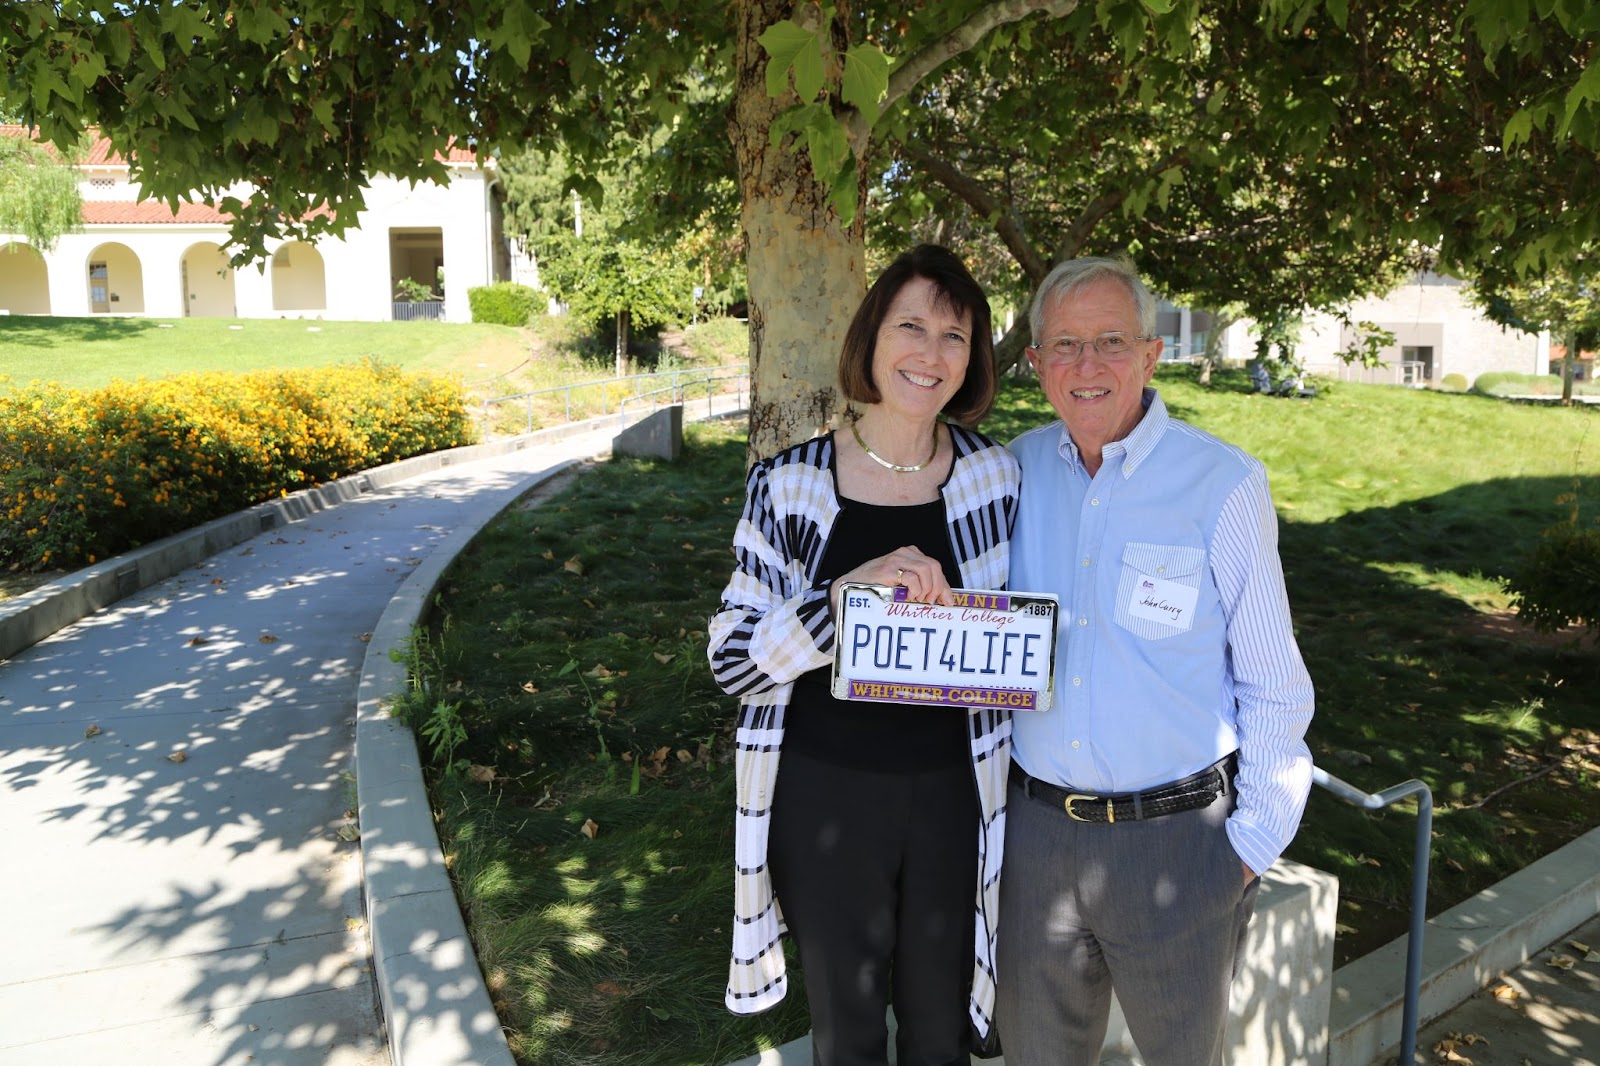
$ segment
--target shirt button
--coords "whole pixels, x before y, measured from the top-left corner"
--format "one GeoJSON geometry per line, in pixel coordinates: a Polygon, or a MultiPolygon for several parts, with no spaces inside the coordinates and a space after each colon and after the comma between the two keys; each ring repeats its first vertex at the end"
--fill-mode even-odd
{"type": "Polygon", "coordinates": [[[1072,680],[1072,684],[1075,686],[1081,686],[1082,682],[1081,677],[1074,677],[1072,680]]]}
{"type": "Polygon", "coordinates": [[[1073,740],[1071,746],[1074,750],[1080,748],[1080,741],[1073,740]]]}
{"type": "Polygon", "coordinates": [[[1166,566],[1157,566],[1157,572],[1164,574],[1166,571],[1166,566]]]}
{"type": "Polygon", "coordinates": [[[1090,557],[1084,557],[1081,564],[1084,567],[1088,567],[1091,565],[1091,561],[1090,557]]]}
{"type": "Polygon", "coordinates": [[[1087,626],[1088,622],[1087,618],[1081,618],[1077,621],[1080,627],[1087,626]]]}
{"type": "Polygon", "coordinates": [[[1090,502],[1091,506],[1095,507],[1099,506],[1100,502],[1098,498],[1091,498],[1090,502]]]}

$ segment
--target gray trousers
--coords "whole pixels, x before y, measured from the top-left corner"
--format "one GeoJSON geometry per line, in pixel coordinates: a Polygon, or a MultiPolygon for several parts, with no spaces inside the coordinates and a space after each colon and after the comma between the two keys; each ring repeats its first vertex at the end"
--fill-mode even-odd
{"type": "Polygon", "coordinates": [[[1227,839],[1224,823],[1235,802],[1231,778],[1224,795],[1207,807],[1146,821],[1093,824],[1072,821],[1060,808],[1027,796],[1015,783],[1008,788],[1007,825],[999,926],[997,1025],[1006,1066],[1094,1066],[1107,1030],[1111,992],[1114,988],[1133,1040],[1147,1066],[1221,1066],[1229,989],[1253,908],[1260,878],[1246,885],[1240,861],[1227,839]]]}

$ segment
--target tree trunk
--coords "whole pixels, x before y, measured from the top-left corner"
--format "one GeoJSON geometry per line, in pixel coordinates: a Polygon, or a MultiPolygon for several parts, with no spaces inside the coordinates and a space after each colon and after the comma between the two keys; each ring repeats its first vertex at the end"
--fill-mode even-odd
{"type": "Polygon", "coordinates": [[[729,130],[738,164],[748,282],[751,383],[748,458],[753,461],[822,432],[837,412],[837,362],[846,329],[865,291],[864,211],[858,211],[853,225],[845,226],[815,179],[806,153],[792,149],[792,138],[775,147],[768,142],[773,119],[795,101],[792,93],[769,98],[765,85],[766,54],[756,39],[769,26],[794,12],[793,0],[739,0],[736,13],[736,84],[729,130]]]}
{"type": "Polygon", "coordinates": [[[623,309],[616,312],[616,340],[614,353],[615,363],[615,375],[620,378],[626,376],[627,371],[628,355],[629,310],[623,309]]]}
{"type": "Polygon", "coordinates": [[[1561,406],[1572,406],[1572,394],[1574,374],[1576,362],[1579,352],[1579,333],[1575,329],[1567,336],[1567,342],[1562,362],[1562,389],[1561,406]]]}
{"type": "Polygon", "coordinates": [[[1199,384],[1204,387],[1210,387],[1211,377],[1223,339],[1227,331],[1237,319],[1231,316],[1214,312],[1202,358],[1199,384]]]}

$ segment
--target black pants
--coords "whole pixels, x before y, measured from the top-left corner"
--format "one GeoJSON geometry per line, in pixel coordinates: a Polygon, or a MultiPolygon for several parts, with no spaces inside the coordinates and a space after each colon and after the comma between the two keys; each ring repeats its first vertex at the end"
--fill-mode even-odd
{"type": "Polygon", "coordinates": [[[968,1000],[974,960],[975,900],[978,872],[977,835],[981,814],[970,764],[914,773],[863,771],[822,762],[801,753],[783,753],[772,808],[767,860],[790,935],[798,946],[812,1020],[815,1066],[883,1066],[887,1061],[886,1011],[892,990],[898,1066],[964,1066],[969,1060],[968,1000]]]}

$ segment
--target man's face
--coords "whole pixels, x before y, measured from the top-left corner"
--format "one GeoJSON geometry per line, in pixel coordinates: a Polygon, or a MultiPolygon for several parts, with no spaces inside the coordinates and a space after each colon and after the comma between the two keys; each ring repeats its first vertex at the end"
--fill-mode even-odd
{"type": "Polygon", "coordinates": [[[1028,348],[1029,359],[1039,376],[1044,393],[1068,429],[1081,454],[1097,469],[1103,445],[1125,438],[1143,417],[1142,388],[1152,380],[1163,342],[1159,339],[1137,340],[1141,333],[1132,295],[1120,280],[1106,277],[1047,305],[1039,346],[1028,348]],[[1107,334],[1119,334],[1128,343],[1128,351],[1120,357],[1107,357],[1088,343],[1107,334]],[[1084,342],[1075,359],[1061,354],[1056,343],[1064,338],[1084,342]]]}

